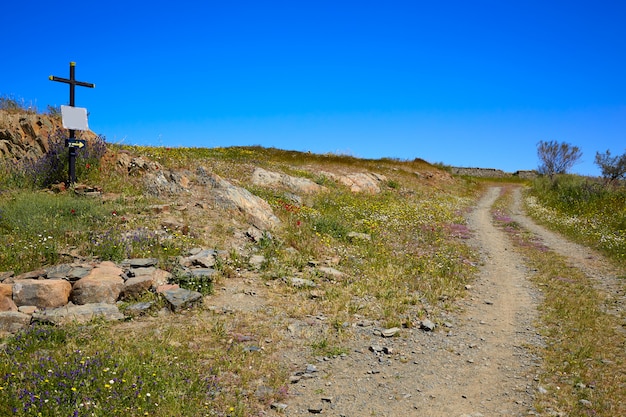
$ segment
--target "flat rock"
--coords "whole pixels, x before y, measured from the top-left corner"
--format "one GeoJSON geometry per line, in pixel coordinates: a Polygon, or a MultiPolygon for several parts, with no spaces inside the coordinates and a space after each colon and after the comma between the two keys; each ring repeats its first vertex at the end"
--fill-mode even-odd
{"type": "Polygon", "coordinates": [[[201,301],[202,299],[202,294],[198,292],[188,290],[180,288],[164,291],[162,293],[166,300],[169,304],[171,309],[176,312],[180,310],[191,306],[201,301]]]}
{"type": "Polygon", "coordinates": [[[381,332],[382,336],[385,337],[392,337],[396,335],[401,329],[397,327],[391,327],[393,328],[383,329],[381,332]]]}
{"type": "Polygon", "coordinates": [[[307,194],[318,192],[325,190],[325,188],[307,178],[288,176],[290,175],[265,170],[264,168],[257,167],[252,174],[252,183],[261,186],[277,186],[286,188],[293,192],[307,194]]]}
{"type": "Polygon", "coordinates": [[[15,311],[5,311],[0,313],[0,334],[4,332],[9,333],[15,333],[29,325],[31,321],[31,317],[30,315],[15,311]]]}
{"type": "Polygon", "coordinates": [[[65,306],[52,309],[48,309],[35,312],[32,316],[33,321],[58,325],[66,324],[74,322],[79,323],[85,323],[97,317],[100,317],[110,321],[124,319],[124,315],[121,313],[116,305],[104,303],[95,303],[91,304],[79,305],[69,304],[65,306]]]}

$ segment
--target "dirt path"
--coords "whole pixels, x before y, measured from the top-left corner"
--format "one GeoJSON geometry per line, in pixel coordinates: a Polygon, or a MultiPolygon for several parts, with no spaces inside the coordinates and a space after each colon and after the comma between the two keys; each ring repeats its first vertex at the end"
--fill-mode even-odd
{"type": "Polygon", "coordinates": [[[449,318],[446,329],[431,332],[415,329],[403,329],[402,337],[383,338],[375,326],[355,326],[349,354],[334,358],[325,358],[313,363],[315,371],[290,386],[291,397],[283,414],[289,416],[319,413],[335,416],[525,416],[532,408],[538,362],[524,346],[541,342],[532,326],[536,312],[537,298],[526,278],[527,271],[504,234],[491,224],[490,208],[499,194],[499,189],[493,187],[480,201],[470,217],[470,226],[475,232],[475,244],[485,260],[482,271],[462,306],[465,312],[458,317],[449,318]]]}

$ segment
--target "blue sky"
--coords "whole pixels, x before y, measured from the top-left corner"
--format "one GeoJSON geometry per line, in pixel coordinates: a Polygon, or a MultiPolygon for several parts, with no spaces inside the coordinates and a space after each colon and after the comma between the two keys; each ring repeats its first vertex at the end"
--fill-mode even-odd
{"type": "Polygon", "coordinates": [[[581,147],[584,159],[572,171],[596,176],[600,172],[593,163],[596,151],[626,152],[626,2],[620,1],[358,1],[176,1],[67,1],[60,2],[12,1],[2,6],[3,58],[0,67],[0,94],[10,94],[42,108],[68,103],[68,86],[47,80],[49,75],[69,77],[69,61],[76,61],[76,79],[97,84],[95,89],[76,87],[76,105],[88,108],[90,128],[113,142],[148,145],[210,147],[240,145],[257,145],[322,153],[333,152],[367,158],[421,159],[458,166],[499,168],[508,171],[537,168],[536,144],[541,140],[565,142],[581,147]]]}

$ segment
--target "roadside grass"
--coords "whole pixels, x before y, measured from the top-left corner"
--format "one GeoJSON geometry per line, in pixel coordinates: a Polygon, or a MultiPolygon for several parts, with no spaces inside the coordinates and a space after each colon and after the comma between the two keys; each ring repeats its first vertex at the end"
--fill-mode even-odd
{"type": "Polygon", "coordinates": [[[621,318],[607,312],[605,306],[610,302],[607,295],[600,292],[594,287],[594,282],[580,271],[569,266],[564,258],[549,250],[532,234],[522,228],[508,217],[507,211],[510,204],[510,188],[504,188],[501,196],[493,207],[493,215],[496,224],[508,233],[514,243],[524,256],[530,268],[536,271],[532,279],[543,295],[539,328],[546,344],[539,354],[543,359],[540,385],[547,391],[536,395],[536,405],[539,412],[548,414],[609,416],[626,415],[626,363],[624,359],[624,348],[626,341],[622,328],[623,322],[621,318]]]}
{"type": "Polygon", "coordinates": [[[526,202],[527,211],[535,220],[553,229],[561,232],[573,240],[599,250],[622,266],[626,266],[626,187],[606,187],[596,182],[577,176],[559,176],[553,181],[541,177],[535,180],[532,187],[528,191],[526,202]]]}

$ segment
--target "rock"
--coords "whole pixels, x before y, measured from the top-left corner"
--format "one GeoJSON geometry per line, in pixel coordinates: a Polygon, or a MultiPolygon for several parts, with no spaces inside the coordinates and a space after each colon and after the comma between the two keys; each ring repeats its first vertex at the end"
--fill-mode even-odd
{"type": "Polygon", "coordinates": [[[140,302],[142,303],[137,303],[129,305],[124,311],[126,315],[133,316],[139,316],[144,314],[151,309],[154,304],[153,302],[140,302]]]}
{"type": "Polygon", "coordinates": [[[382,175],[374,173],[354,173],[342,176],[338,176],[331,173],[321,172],[326,176],[332,179],[335,179],[345,186],[349,187],[352,192],[359,193],[364,192],[374,194],[381,193],[380,184],[386,181],[386,177],[382,175]]]}
{"type": "Polygon", "coordinates": [[[313,288],[317,286],[317,284],[313,281],[306,279],[296,277],[292,277],[289,281],[291,285],[297,288],[313,288]]]}
{"type": "Polygon", "coordinates": [[[4,282],[6,279],[13,278],[14,276],[14,272],[12,271],[2,271],[4,272],[0,272],[0,283],[4,282]]]}
{"type": "Polygon", "coordinates": [[[18,308],[14,301],[13,301],[11,297],[0,295],[0,312],[7,311],[11,311],[15,312],[18,311],[18,308]]]}
{"type": "Polygon", "coordinates": [[[131,278],[125,281],[123,286],[122,293],[122,298],[127,299],[131,299],[136,298],[147,291],[155,285],[150,275],[140,275],[140,276],[131,278]]]}
{"type": "Polygon", "coordinates": [[[173,289],[162,292],[162,293],[166,300],[170,305],[171,310],[175,312],[185,308],[189,307],[202,300],[202,295],[201,293],[180,288],[176,289],[173,289]]]}
{"type": "Polygon", "coordinates": [[[257,167],[252,174],[252,184],[266,187],[264,186],[277,186],[289,189],[293,192],[306,194],[318,192],[325,190],[325,187],[321,186],[309,179],[305,178],[289,176],[289,175],[264,170],[263,168],[257,167]]]}
{"type": "Polygon", "coordinates": [[[34,305],[40,308],[51,307],[58,307],[67,304],[72,287],[68,281],[62,280],[46,280],[24,279],[16,282],[13,286],[13,300],[17,306],[30,305],[34,305]]]}
{"type": "Polygon", "coordinates": [[[312,364],[307,364],[306,368],[305,373],[311,374],[312,373],[318,372],[318,370],[316,366],[312,364]]]}
{"type": "Polygon", "coordinates": [[[259,270],[265,261],[265,257],[261,255],[254,255],[250,257],[249,262],[250,266],[255,269],[259,270]]]}
{"type": "Polygon", "coordinates": [[[130,259],[127,261],[130,268],[140,268],[155,267],[158,263],[158,259],[154,258],[133,258],[135,259],[130,259]]]}
{"type": "Polygon", "coordinates": [[[329,278],[339,279],[343,277],[344,275],[342,272],[334,268],[330,267],[319,267],[318,270],[322,273],[329,278]]]}
{"type": "Polygon", "coordinates": [[[289,406],[286,404],[277,402],[273,402],[270,406],[272,410],[273,409],[279,411],[284,411],[289,406]]]}
{"type": "Polygon", "coordinates": [[[13,292],[13,285],[11,284],[0,284],[0,297],[4,296],[5,297],[12,298],[13,292]]]}
{"type": "Polygon", "coordinates": [[[584,399],[580,399],[579,402],[582,406],[589,408],[593,407],[591,401],[584,399]]]}
{"type": "Polygon", "coordinates": [[[187,267],[194,266],[198,266],[204,268],[210,268],[216,265],[216,256],[217,254],[215,250],[204,249],[195,254],[185,258],[182,258],[180,262],[181,265],[187,267]]]}
{"type": "Polygon", "coordinates": [[[102,263],[96,267],[86,276],[75,283],[72,290],[71,298],[74,303],[79,305],[95,303],[105,303],[114,304],[118,299],[124,287],[124,280],[122,277],[123,271],[113,263],[108,261],[102,263]]]}
{"type": "Polygon", "coordinates": [[[35,312],[32,317],[33,321],[58,325],[73,323],[85,323],[97,317],[100,317],[110,321],[124,319],[124,315],[121,313],[116,305],[104,303],[92,303],[94,304],[77,305],[71,304],[61,307],[39,311],[35,312]]]}
{"type": "Polygon", "coordinates": [[[19,308],[18,306],[18,311],[22,313],[31,315],[39,309],[35,306],[20,306],[19,308]]]}
{"type": "Polygon", "coordinates": [[[324,408],[320,405],[315,405],[317,406],[312,406],[308,407],[308,409],[309,413],[316,414],[318,414],[322,413],[323,409],[324,408]]]}
{"type": "Polygon", "coordinates": [[[260,230],[270,230],[281,224],[280,220],[274,215],[270,205],[264,200],[254,195],[244,188],[234,186],[217,175],[212,173],[206,174],[207,184],[211,186],[216,205],[228,210],[235,210],[246,216],[249,221],[260,230]]]}
{"type": "Polygon", "coordinates": [[[432,331],[435,329],[436,325],[430,320],[428,319],[424,319],[426,320],[422,320],[421,323],[420,328],[423,330],[428,331],[432,331]]]}
{"type": "Polygon", "coordinates": [[[382,336],[385,337],[392,337],[396,335],[401,329],[397,327],[391,327],[393,328],[383,329],[381,332],[382,336]]]}
{"type": "Polygon", "coordinates": [[[15,333],[29,325],[31,321],[31,317],[30,315],[15,311],[2,311],[0,314],[0,335],[4,332],[9,333],[15,333]]]}

